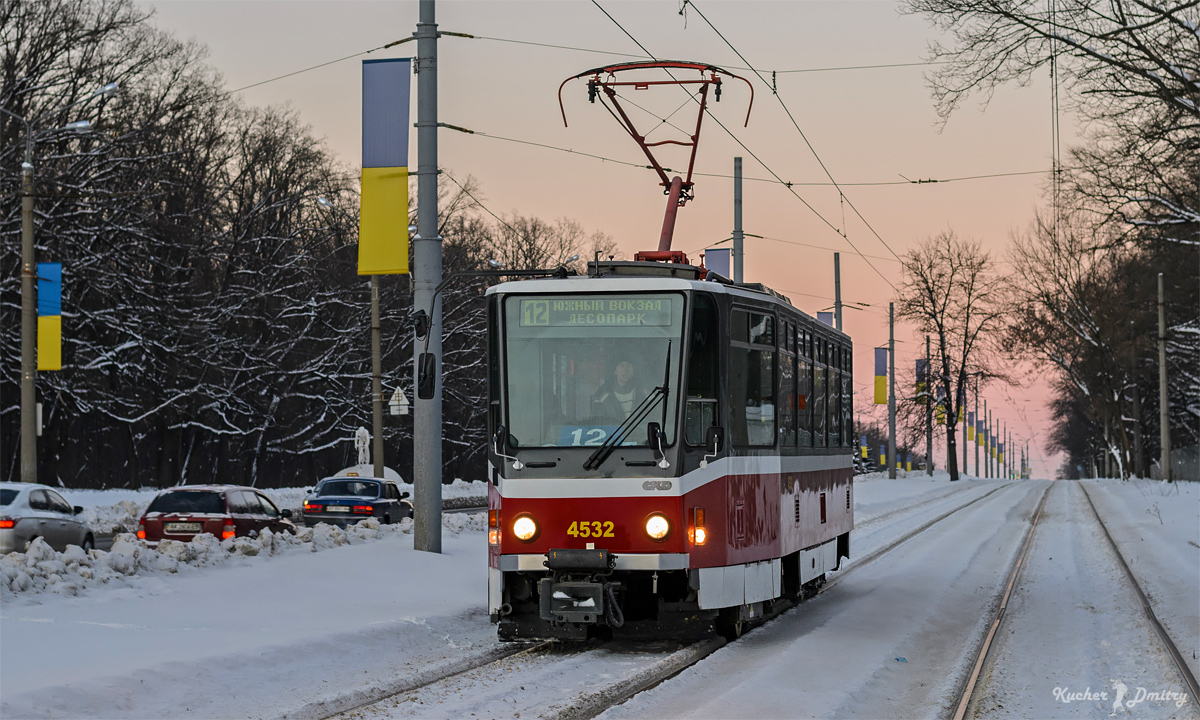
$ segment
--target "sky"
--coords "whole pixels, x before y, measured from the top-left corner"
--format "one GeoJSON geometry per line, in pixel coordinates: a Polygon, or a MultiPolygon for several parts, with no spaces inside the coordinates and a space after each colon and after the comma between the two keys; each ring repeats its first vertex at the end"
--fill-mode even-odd
{"type": "MultiPolygon", "coordinates": [[[[944,230],[978,241],[1003,264],[1012,234],[1026,229],[1041,205],[1052,150],[1049,78],[1039,74],[1025,87],[1003,86],[988,100],[975,96],[942,125],[926,82],[928,45],[938,37],[923,17],[901,15],[899,3],[881,1],[699,0],[681,14],[679,0],[600,0],[600,6],[656,57],[717,64],[754,82],[754,101],[748,127],[742,127],[750,94],[742,83],[730,82],[712,112],[747,148],[706,118],[696,162],[695,183],[695,199],[679,211],[674,246],[698,261],[695,252],[730,237],[733,225],[733,157],[744,156],[744,231],[764,238],[746,238],[745,278],[779,290],[810,315],[833,305],[833,251],[841,252],[842,300],[869,306],[844,311],[844,330],[855,340],[856,407],[886,421],[886,408],[869,406],[873,369],[871,348],[888,342],[887,306],[902,278],[896,257],[944,230]],[[803,137],[767,86],[746,69],[747,62],[774,83],[803,137]],[[822,163],[866,222],[843,202],[822,169],[822,163]],[[969,178],[984,175],[1007,176],[914,185],[907,180],[969,178]],[[745,58],[745,63],[697,13],[697,7],[745,58]],[[771,178],[764,165],[793,186],[794,194],[771,178]]],[[[568,83],[562,94],[569,126],[564,127],[556,93],[562,80],[600,65],[637,59],[641,52],[633,40],[591,1],[442,0],[436,9],[439,30],[476,35],[473,39],[444,36],[439,42],[439,121],[477,131],[476,135],[440,130],[439,166],[455,180],[478,179],[483,206],[495,213],[571,219],[611,235],[624,255],[656,247],[665,203],[657,177],[647,170],[507,140],[533,142],[645,165],[641,151],[601,106],[587,103],[585,82],[568,83]]],[[[276,77],[373,49],[412,35],[418,16],[418,2],[172,0],[139,3],[155,11],[155,25],[209,47],[209,61],[236,90],[249,105],[291,105],[347,166],[361,164],[361,60],[416,55],[412,42],[264,83],[276,77]]],[[[1060,461],[1039,446],[1049,427],[1046,385],[1021,369],[1022,387],[994,387],[983,394],[1015,438],[1029,439],[1035,476],[1052,477],[1060,461]]],[[[631,114],[640,129],[654,127],[686,100],[676,87],[638,91],[631,114]]],[[[924,348],[911,327],[898,323],[896,361],[902,380],[924,348]]],[[[695,122],[695,110],[685,107],[669,119],[683,128],[695,122]]],[[[1078,129],[1068,116],[1062,121],[1064,145],[1070,144],[1078,129]]],[[[681,135],[665,125],[650,135],[657,140],[681,135]]],[[[664,156],[664,164],[678,169],[685,161],[678,153],[664,156]]],[[[417,145],[413,129],[409,163],[415,170],[417,145]]]]}

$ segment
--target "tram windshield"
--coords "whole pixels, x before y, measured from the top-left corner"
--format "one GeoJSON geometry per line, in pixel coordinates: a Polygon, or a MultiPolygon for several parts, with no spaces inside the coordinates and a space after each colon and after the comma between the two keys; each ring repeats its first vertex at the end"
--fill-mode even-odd
{"type": "Polygon", "coordinates": [[[661,422],[668,444],[674,443],[684,303],[683,294],[631,294],[551,295],[507,297],[504,310],[507,371],[507,421],[510,441],[517,447],[584,447],[601,445],[646,401],[654,407],[626,433],[621,445],[648,446],[648,422],[661,422]],[[654,391],[666,381],[669,392],[664,402],[654,391]]]}

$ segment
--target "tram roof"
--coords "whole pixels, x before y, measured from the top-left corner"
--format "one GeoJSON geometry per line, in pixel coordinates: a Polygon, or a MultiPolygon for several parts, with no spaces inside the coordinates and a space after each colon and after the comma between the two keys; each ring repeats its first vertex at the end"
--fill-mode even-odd
{"type": "MultiPolygon", "coordinates": [[[[727,295],[785,306],[817,322],[813,316],[794,307],[787,297],[761,284],[730,284],[708,280],[695,280],[673,277],[634,275],[606,275],[598,277],[589,275],[577,275],[564,278],[538,278],[503,282],[487,289],[486,294],[542,294],[600,292],[643,292],[656,290],[667,291],[701,291],[727,295]]],[[[835,334],[844,334],[829,326],[823,326],[835,334]]]]}

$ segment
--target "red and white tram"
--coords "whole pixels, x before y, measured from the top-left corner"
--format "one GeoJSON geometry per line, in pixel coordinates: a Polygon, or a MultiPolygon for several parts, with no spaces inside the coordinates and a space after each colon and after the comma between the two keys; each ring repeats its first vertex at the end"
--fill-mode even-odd
{"type": "Polygon", "coordinates": [[[848,556],[853,519],[851,435],[851,338],[795,309],[786,298],[758,284],[736,284],[691,265],[676,252],[671,262],[603,261],[590,263],[587,276],[506,282],[489,289],[489,609],[502,639],[638,635],[676,637],[717,631],[734,636],[779,598],[802,596],[848,556]]]}

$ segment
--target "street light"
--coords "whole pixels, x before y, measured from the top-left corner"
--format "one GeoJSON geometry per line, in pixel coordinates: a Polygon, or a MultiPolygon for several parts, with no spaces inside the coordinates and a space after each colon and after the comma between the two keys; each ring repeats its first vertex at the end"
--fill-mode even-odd
{"type": "MultiPolygon", "coordinates": [[[[60,113],[95,98],[110,97],[120,91],[117,83],[109,83],[82,99],[42,114],[31,121],[2,107],[0,111],[21,121],[25,128],[25,152],[22,166],[22,258],[21,281],[22,310],[21,319],[21,400],[20,407],[21,439],[20,443],[21,461],[20,478],[22,482],[33,483],[37,481],[36,428],[36,394],[35,390],[36,370],[35,347],[36,310],[35,295],[36,271],[33,224],[33,150],[34,138],[32,129],[48,117],[60,113]]],[[[91,123],[85,120],[70,123],[58,129],[88,132],[91,128],[91,123]]]]}

